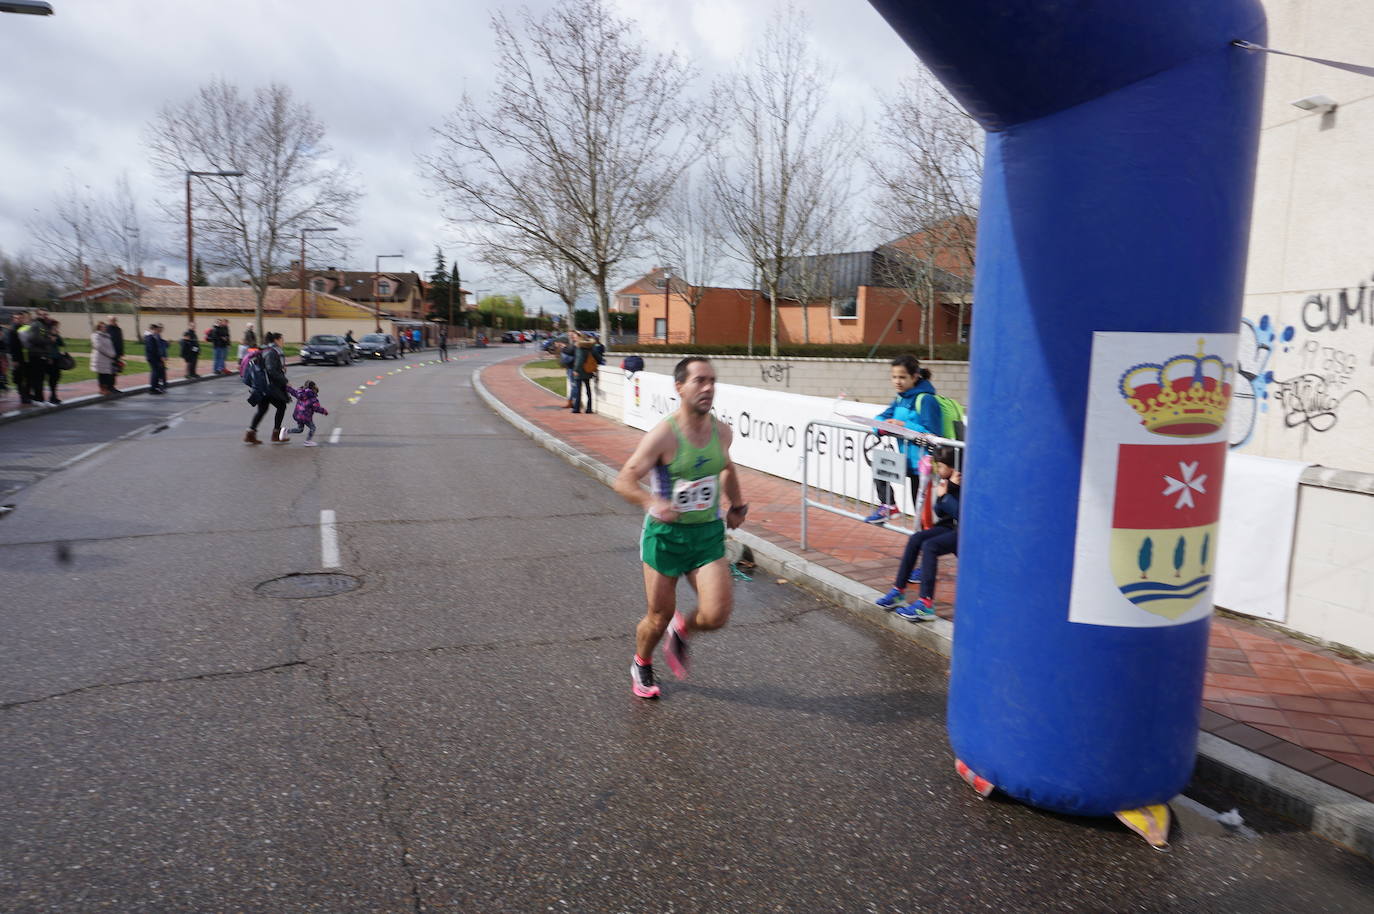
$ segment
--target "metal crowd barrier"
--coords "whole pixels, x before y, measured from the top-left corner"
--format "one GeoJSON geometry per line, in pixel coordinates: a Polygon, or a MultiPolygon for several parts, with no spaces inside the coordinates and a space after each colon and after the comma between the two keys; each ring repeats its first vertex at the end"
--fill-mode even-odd
{"type": "MultiPolygon", "coordinates": [[[[905,471],[908,450],[914,448],[925,451],[944,444],[958,449],[961,465],[964,442],[910,431],[884,429],[881,438],[872,427],[836,420],[810,420],[805,427],[802,462],[801,546],[808,548],[808,510],[814,508],[862,522],[879,502],[870,454],[875,450],[886,450],[897,454],[905,471]]],[[[884,527],[909,534],[914,532],[930,487],[932,474],[921,475],[916,497],[913,503],[906,478],[890,483],[894,488],[902,518],[909,518],[914,526],[903,526],[901,522],[885,521],[884,527]]]]}

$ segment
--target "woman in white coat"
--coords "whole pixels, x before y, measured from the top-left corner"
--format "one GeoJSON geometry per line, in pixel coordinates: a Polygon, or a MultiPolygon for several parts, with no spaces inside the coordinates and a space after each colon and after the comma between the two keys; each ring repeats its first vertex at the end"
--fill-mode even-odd
{"type": "Polygon", "coordinates": [[[101,394],[111,394],[115,392],[114,383],[117,355],[114,345],[106,330],[105,322],[98,322],[91,337],[91,370],[97,374],[101,394]]]}

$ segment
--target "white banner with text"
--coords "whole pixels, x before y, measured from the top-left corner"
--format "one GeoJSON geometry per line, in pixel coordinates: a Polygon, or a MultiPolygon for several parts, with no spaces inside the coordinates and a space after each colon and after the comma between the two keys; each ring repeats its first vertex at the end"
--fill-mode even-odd
{"type": "MultiPolygon", "coordinates": [[[[736,463],[797,482],[802,482],[804,434],[811,420],[845,421],[844,414],[872,418],[885,407],[867,403],[777,392],[727,384],[717,384],[713,411],[716,417],[731,427],[734,437],[730,454],[736,463]]],[[[872,502],[873,494],[870,451],[875,447],[896,450],[895,438],[880,438],[870,433],[817,426],[813,431],[810,485],[872,502]]],[[[647,431],[679,407],[672,376],[640,371],[627,379],[624,389],[625,424],[647,431]]]]}

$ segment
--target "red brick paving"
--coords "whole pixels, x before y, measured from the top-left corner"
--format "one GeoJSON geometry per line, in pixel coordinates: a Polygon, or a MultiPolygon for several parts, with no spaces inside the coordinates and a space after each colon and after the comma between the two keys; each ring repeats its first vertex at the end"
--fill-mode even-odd
{"type": "MultiPolygon", "coordinates": [[[[1218,617],[1212,623],[1202,728],[1369,800],[1374,800],[1374,665],[1347,659],[1247,621],[1218,617]]],[[[800,548],[799,485],[742,467],[741,482],[751,505],[749,530],[791,552],[883,592],[889,587],[904,544],[903,534],[815,511],[809,517],[809,550],[800,548]]],[[[573,414],[560,408],[561,400],[520,375],[521,362],[541,357],[533,353],[487,367],[482,376],[489,390],[512,409],[559,439],[610,466],[619,466],[630,454],[642,433],[597,415],[573,414]]],[[[956,592],[957,561],[948,556],[942,561],[936,596],[938,613],[951,619],[956,592]]],[[[146,377],[121,376],[123,387],[146,382],[146,377]]]]}

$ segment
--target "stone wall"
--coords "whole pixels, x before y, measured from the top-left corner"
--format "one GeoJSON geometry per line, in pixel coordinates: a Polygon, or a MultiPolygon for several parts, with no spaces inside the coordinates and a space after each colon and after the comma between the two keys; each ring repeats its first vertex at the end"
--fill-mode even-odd
{"type": "MultiPolygon", "coordinates": [[[[882,404],[891,402],[894,392],[889,379],[890,359],[769,358],[754,356],[711,356],[719,382],[783,392],[831,398],[843,395],[849,399],[882,404]]],[[[968,361],[931,361],[921,363],[932,372],[932,382],[940,394],[951,397],[967,407],[968,399],[968,361]]],[[[645,370],[668,375],[684,354],[644,355],[645,370]]],[[[608,359],[608,373],[619,373],[619,355],[613,353],[608,359]]]]}

